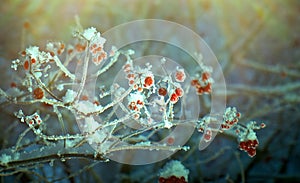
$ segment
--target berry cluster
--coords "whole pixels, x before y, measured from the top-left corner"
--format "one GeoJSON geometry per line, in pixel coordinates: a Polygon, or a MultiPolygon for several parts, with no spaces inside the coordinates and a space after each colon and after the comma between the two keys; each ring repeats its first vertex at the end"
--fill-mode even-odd
{"type": "Polygon", "coordinates": [[[107,54],[106,53],[103,49],[103,44],[104,44],[106,40],[99,35],[95,33],[94,37],[91,42],[90,51],[92,55],[92,61],[97,65],[99,65],[101,61],[107,58],[107,54]]]}
{"type": "Polygon", "coordinates": [[[212,87],[212,83],[213,81],[211,77],[210,78],[210,73],[208,72],[203,72],[202,74],[201,72],[201,77],[196,79],[194,79],[191,81],[191,85],[196,88],[196,92],[198,95],[207,94],[211,93],[212,87]]]}
{"type": "Polygon", "coordinates": [[[139,112],[140,110],[144,105],[144,100],[145,96],[142,93],[138,92],[134,92],[136,93],[131,93],[128,97],[129,105],[128,103],[128,108],[131,110],[139,112]]]}
{"type": "Polygon", "coordinates": [[[26,51],[22,51],[21,54],[22,57],[25,57],[23,64],[23,68],[28,71],[32,65],[36,64],[37,60],[38,60],[39,52],[39,48],[35,46],[33,47],[29,47],[31,48],[26,49],[26,51]]]}
{"type": "Polygon", "coordinates": [[[256,154],[256,148],[258,147],[259,143],[258,138],[257,140],[256,132],[253,130],[256,130],[264,128],[266,126],[263,122],[259,125],[257,125],[255,121],[252,121],[248,123],[247,122],[246,126],[240,126],[237,129],[236,133],[238,134],[239,142],[239,149],[244,151],[247,152],[250,157],[254,157],[256,154]]]}
{"type": "Polygon", "coordinates": [[[217,120],[219,119],[212,116],[206,116],[199,120],[196,126],[196,127],[200,133],[203,133],[203,139],[206,143],[212,140],[213,136],[213,130],[217,130],[222,133],[225,132],[225,134],[228,130],[230,134],[232,132],[237,135],[239,144],[239,149],[244,151],[247,152],[250,157],[252,157],[256,155],[256,148],[258,147],[259,143],[259,142],[256,135],[256,130],[258,130],[266,127],[265,123],[258,124],[254,121],[251,121],[245,124],[242,124],[238,123],[240,116],[241,118],[241,113],[237,111],[238,110],[234,107],[227,107],[223,115],[223,119],[221,119],[222,123],[221,124],[220,129],[212,129],[209,125],[210,123],[214,123],[220,120],[217,120]]]}
{"type": "Polygon", "coordinates": [[[161,183],[187,183],[188,181],[189,170],[185,168],[181,161],[175,160],[173,160],[169,162],[160,170],[158,182],[161,183]]]}
{"type": "Polygon", "coordinates": [[[239,146],[240,150],[244,150],[243,151],[247,152],[250,157],[254,157],[256,154],[256,147],[257,147],[259,143],[257,139],[253,139],[255,140],[251,140],[241,141],[239,144],[239,146]]]}
{"type": "Polygon", "coordinates": [[[167,177],[169,178],[160,177],[159,179],[159,183],[187,183],[187,182],[183,176],[181,177],[180,178],[173,175],[174,176],[167,177]]]}
{"type": "MultiPolygon", "coordinates": [[[[133,118],[137,120],[143,124],[148,124],[154,121],[159,121],[164,120],[166,122],[174,118],[174,107],[180,108],[182,105],[176,105],[184,95],[185,91],[183,87],[187,76],[184,69],[178,65],[172,69],[173,70],[164,68],[167,62],[165,58],[158,58],[155,61],[142,63],[141,61],[135,61],[133,64],[133,60],[127,55],[127,61],[122,67],[122,69],[124,76],[119,78],[125,78],[131,91],[127,97],[126,105],[128,110],[133,113],[133,118]],[[161,69],[156,68],[156,64],[161,64],[161,69]],[[153,65],[156,61],[158,63],[153,65]]],[[[168,61],[168,65],[172,62],[168,61]]],[[[167,124],[166,127],[170,127],[167,124]]],[[[125,88],[122,89],[125,91],[125,88]]],[[[119,84],[116,85],[120,86],[119,84]]]]}
{"type": "Polygon", "coordinates": [[[26,122],[29,126],[40,125],[42,122],[42,120],[39,114],[36,111],[35,113],[31,115],[25,116],[22,110],[19,110],[19,111],[15,113],[15,116],[20,119],[21,122],[26,122]]]}
{"type": "Polygon", "coordinates": [[[61,42],[49,42],[46,46],[46,50],[49,51],[50,54],[53,58],[56,55],[60,55],[64,52],[65,46],[65,44],[61,42]]]}
{"type": "Polygon", "coordinates": [[[228,109],[227,107],[223,116],[223,121],[221,125],[221,130],[228,130],[232,128],[232,127],[236,125],[239,120],[240,116],[241,118],[241,113],[237,112],[237,109],[234,107],[228,107],[228,109]]]}
{"type": "Polygon", "coordinates": [[[177,87],[171,95],[170,98],[170,102],[174,104],[179,100],[179,98],[183,96],[183,92],[184,93],[182,88],[181,87],[177,87]]]}
{"type": "Polygon", "coordinates": [[[133,68],[132,60],[128,60],[124,66],[123,65],[123,70],[126,75],[126,78],[128,81],[129,86],[134,86],[134,89],[136,89],[141,92],[144,90],[142,89],[149,89],[153,86],[155,81],[152,72],[150,71],[152,66],[149,64],[147,64],[147,68],[141,69],[139,69],[133,68]]]}

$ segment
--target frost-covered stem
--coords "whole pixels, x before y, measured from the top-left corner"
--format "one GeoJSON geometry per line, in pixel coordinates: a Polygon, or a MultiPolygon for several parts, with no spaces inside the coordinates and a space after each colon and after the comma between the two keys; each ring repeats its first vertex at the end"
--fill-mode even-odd
{"type": "Polygon", "coordinates": [[[108,122],[105,124],[96,128],[93,132],[89,133],[89,135],[93,134],[97,131],[103,129],[107,127],[116,125],[131,118],[133,116],[129,114],[121,118],[116,119],[112,121],[108,122]]]}
{"type": "Polygon", "coordinates": [[[54,135],[49,136],[39,133],[35,130],[35,133],[37,133],[37,135],[44,139],[49,140],[56,141],[60,140],[75,139],[80,139],[85,137],[81,134],[69,135],[62,136],[61,134],[60,136],[54,135]]]}
{"type": "Polygon", "coordinates": [[[45,86],[45,84],[38,78],[31,72],[33,71],[30,71],[30,73],[34,78],[37,82],[38,84],[39,85],[50,95],[55,99],[59,101],[63,101],[60,99],[49,90],[47,86],[45,86]]]}
{"type": "Polygon", "coordinates": [[[158,150],[170,151],[187,150],[190,148],[187,146],[174,146],[160,145],[156,145],[150,144],[152,145],[139,145],[127,146],[113,147],[106,151],[106,153],[112,153],[117,151],[130,150],[155,150],[160,151],[158,150]]]}
{"type": "Polygon", "coordinates": [[[27,128],[25,131],[20,134],[17,141],[15,146],[15,150],[13,151],[17,151],[19,147],[21,142],[24,137],[31,129],[32,128],[27,128]]]}
{"type": "Polygon", "coordinates": [[[122,137],[120,137],[120,140],[123,141],[130,138],[134,136],[136,136],[152,129],[156,129],[161,128],[165,125],[164,124],[162,121],[161,123],[151,126],[147,127],[143,129],[137,130],[129,134],[127,134],[122,137]]]}
{"type": "Polygon", "coordinates": [[[252,68],[256,70],[278,74],[280,75],[283,74],[287,76],[292,77],[299,78],[300,76],[300,72],[297,70],[288,69],[288,68],[282,65],[273,65],[265,64],[248,59],[245,59],[241,62],[237,62],[238,64],[252,68]]]}
{"type": "Polygon", "coordinates": [[[113,59],[104,67],[96,73],[96,77],[98,77],[105,72],[114,64],[117,62],[120,54],[120,52],[116,52],[117,55],[114,56],[114,59],[113,59]]]}
{"type": "Polygon", "coordinates": [[[77,158],[83,158],[105,162],[108,160],[104,158],[96,155],[96,158],[94,153],[81,153],[74,151],[69,151],[71,152],[67,152],[58,154],[59,153],[53,154],[49,154],[45,155],[41,154],[41,156],[31,156],[30,158],[26,159],[22,159],[15,161],[8,162],[5,166],[1,165],[0,169],[0,173],[1,172],[16,168],[17,167],[25,167],[34,164],[39,164],[43,163],[48,162],[55,159],[60,160],[62,157],[66,159],[77,158]]]}
{"type": "Polygon", "coordinates": [[[71,73],[70,72],[61,62],[59,58],[56,56],[55,55],[54,60],[56,64],[60,69],[62,72],[66,74],[66,76],[67,76],[73,80],[75,80],[75,75],[71,73]]]}
{"type": "MultiPolygon", "coordinates": [[[[15,98],[15,100],[14,100],[9,97],[8,98],[8,99],[11,103],[19,105],[30,105],[36,103],[43,103],[43,102],[52,106],[57,105],[55,106],[65,107],[63,103],[51,100],[49,100],[45,98],[44,98],[40,100],[32,99],[34,100],[27,101],[23,101],[19,100],[20,97],[15,98]]],[[[2,102],[1,106],[3,104],[2,102]]],[[[21,98],[23,97],[22,95],[21,98]]]]}
{"type": "MultiPolygon", "coordinates": [[[[150,130],[157,130],[163,128],[165,128],[165,122],[160,122],[160,123],[150,126],[146,127],[143,129],[137,130],[129,134],[125,135],[122,137],[120,137],[121,141],[123,141],[130,138],[131,137],[136,136],[150,130]]],[[[180,124],[183,124],[185,122],[191,124],[195,123],[191,121],[187,121],[177,120],[179,121],[173,120],[171,124],[173,126],[167,127],[170,128],[176,126],[180,124]]]]}
{"type": "MultiPolygon", "coordinates": [[[[56,74],[50,81],[48,86],[51,88],[51,87],[55,82],[56,84],[57,79],[61,76],[62,73],[66,73],[61,70],[58,70],[56,74]]],[[[67,66],[75,55],[74,53],[71,58],[69,58],[69,54],[67,54],[65,64],[64,62],[64,67],[68,67],[67,66]]],[[[74,80],[72,77],[71,75],[71,77],[69,76],[73,81],[75,80],[75,76],[72,74],[74,76],[74,80]]],[[[69,71],[68,69],[67,71],[69,71]]]]}
{"type": "MultiPolygon", "coordinates": [[[[125,92],[124,93],[124,94],[117,99],[112,102],[108,104],[104,107],[103,106],[100,110],[84,114],[82,115],[89,116],[94,115],[98,115],[102,113],[108,109],[114,106],[124,99],[127,95],[128,96],[131,91],[132,91],[133,87],[131,87],[125,92]]],[[[82,112],[75,109],[78,113],[82,113],[82,112]]]]}
{"type": "Polygon", "coordinates": [[[84,65],[83,63],[83,71],[80,84],[78,92],[75,98],[74,99],[73,103],[79,100],[79,98],[81,95],[84,89],[85,84],[87,75],[87,73],[89,62],[88,49],[86,49],[85,52],[85,57],[84,57],[85,59],[83,61],[84,65]]]}
{"type": "Polygon", "coordinates": [[[2,96],[6,98],[8,100],[10,100],[9,96],[5,93],[7,92],[4,92],[0,87],[0,96],[2,96]]]}
{"type": "MultiPolygon", "coordinates": [[[[293,83],[289,83],[275,86],[268,87],[264,86],[265,87],[257,86],[249,86],[241,84],[229,85],[227,85],[227,96],[230,95],[239,95],[243,94],[250,95],[258,96],[267,95],[282,95],[284,94],[295,90],[300,89],[300,82],[291,82],[293,83]]],[[[224,92],[218,90],[218,88],[217,87],[215,91],[217,95],[224,95],[224,92]]]]}
{"type": "Polygon", "coordinates": [[[63,119],[62,115],[58,109],[58,107],[54,105],[53,108],[53,110],[56,114],[58,118],[58,120],[61,126],[63,133],[64,134],[66,134],[66,131],[63,119]]]}

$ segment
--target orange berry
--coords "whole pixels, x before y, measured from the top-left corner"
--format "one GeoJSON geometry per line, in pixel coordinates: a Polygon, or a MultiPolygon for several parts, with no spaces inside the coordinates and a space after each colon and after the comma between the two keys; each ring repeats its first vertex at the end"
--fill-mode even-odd
{"type": "Polygon", "coordinates": [[[70,55],[73,51],[73,49],[70,49],[66,52],[70,55]]]}
{"type": "Polygon", "coordinates": [[[76,43],[75,48],[78,52],[81,52],[85,50],[86,46],[85,45],[77,44],[76,43]]]}
{"type": "Polygon", "coordinates": [[[177,88],[176,87],[175,92],[178,97],[182,97],[183,96],[183,92],[182,88],[177,88]]]}
{"type": "Polygon", "coordinates": [[[31,60],[31,64],[32,64],[36,63],[36,59],[32,58],[31,60]]]}
{"type": "Polygon", "coordinates": [[[33,92],[33,98],[36,99],[42,99],[44,96],[44,91],[42,89],[38,87],[39,88],[34,89],[33,92]]]}
{"type": "Polygon", "coordinates": [[[170,98],[171,103],[176,103],[178,100],[178,95],[177,97],[176,93],[173,93],[170,98]]]}
{"type": "Polygon", "coordinates": [[[29,61],[27,60],[26,59],[23,66],[25,70],[29,70],[29,61]]]}
{"type": "Polygon", "coordinates": [[[146,77],[144,81],[144,85],[145,87],[152,86],[154,82],[152,77],[148,76],[149,77],[146,77]]]}

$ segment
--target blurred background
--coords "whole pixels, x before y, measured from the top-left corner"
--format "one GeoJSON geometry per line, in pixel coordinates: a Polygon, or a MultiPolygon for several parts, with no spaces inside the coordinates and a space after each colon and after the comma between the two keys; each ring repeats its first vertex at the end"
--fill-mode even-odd
{"type": "MultiPolygon", "coordinates": [[[[227,106],[236,106],[243,115],[240,123],[252,120],[266,123],[267,128],[259,131],[258,136],[260,143],[257,154],[253,159],[237,149],[237,141],[229,135],[219,134],[210,146],[203,151],[198,151],[197,147],[198,139],[196,135],[187,144],[194,147],[188,153],[179,152],[168,159],[154,164],[139,166],[124,165],[113,162],[95,164],[83,170],[86,165],[90,165],[93,161],[81,160],[70,160],[65,162],[55,161],[53,167],[47,164],[35,171],[45,177],[50,181],[57,180],[64,182],[157,182],[157,175],[161,167],[171,159],[180,160],[190,171],[189,182],[255,182],[300,182],[300,84],[300,0],[247,0],[243,1],[229,0],[225,1],[219,0],[155,0],[151,1],[131,0],[80,0],[76,1],[68,0],[61,1],[57,0],[48,1],[38,0],[2,0],[0,8],[0,65],[1,73],[0,88],[8,89],[13,79],[12,72],[10,68],[11,60],[17,58],[19,52],[29,45],[43,46],[49,41],[61,40],[65,42],[70,41],[72,37],[70,33],[75,26],[75,18],[77,14],[83,27],[95,26],[101,33],[115,26],[129,21],[149,18],[169,20],[186,26],[194,31],[204,39],[213,51],[223,69],[228,91],[227,106]],[[68,177],[71,173],[79,171],[76,175],[68,177]]],[[[0,136],[1,149],[15,143],[17,136],[23,131],[18,126],[11,114],[11,109],[0,106],[0,136]]],[[[19,182],[36,181],[41,181],[38,176],[24,172],[12,176],[0,178],[2,182],[11,181],[19,182]]]]}

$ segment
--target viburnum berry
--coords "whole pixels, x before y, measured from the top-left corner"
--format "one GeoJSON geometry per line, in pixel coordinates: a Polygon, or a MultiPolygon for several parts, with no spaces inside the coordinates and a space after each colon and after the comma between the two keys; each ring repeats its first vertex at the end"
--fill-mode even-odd
{"type": "Polygon", "coordinates": [[[154,83],[154,80],[152,76],[147,76],[146,78],[145,76],[144,83],[144,87],[149,88],[147,87],[151,87],[154,83]]]}
{"type": "Polygon", "coordinates": [[[158,94],[161,96],[166,96],[167,93],[167,89],[163,87],[162,87],[158,89],[158,94]]]}
{"type": "Polygon", "coordinates": [[[205,130],[204,139],[205,142],[209,142],[212,138],[212,130],[209,128],[205,130]]]}
{"type": "Polygon", "coordinates": [[[29,65],[30,67],[29,62],[28,60],[27,60],[25,60],[23,66],[25,70],[29,70],[29,65]]]}
{"type": "Polygon", "coordinates": [[[191,85],[194,86],[198,86],[199,85],[200,87],[199,81],[197,79],[193,79],[191,82],[191,85]]]}
{"type": "Polygon", "coordinates": [[[178,87],[178,88],[175,89],[175,92],[178,97],[182,97],[183,95],[183,89],[178,87]]]}
{"type": "Polygon", "coordinates": [[[35,58],[31,58],[31,64],[35,64],[36,63],[36,59],[35,58]]]}
{"type": "Polygon", "coordinates": [[[184,82],[184,81],[186,77],[186,73],[185,75],[184,69],[177,68],[175,75],[175,80],[178,82],[184,82]]]}
{"type": "Polygon", "coordinates": [[[259,142],[257,138],[255,130],[261,129],[261,124],[263,124],[262,126],[265,127],[265,125],[266,124],[262,123],[259,125],[257,125],[255,121],[251,121],[244,126],[237,126],[240,128],[236,129],[240,132],[238,133],[239,141],[239,149],[244,151],[247,152],[250,157],[252,157],[256,155],[256,148],[258,147],[259,143],[259,142]]]}
{"type": "Polygon", "coordinates": [[[241,118],[241,113],[237,111],[238,110],[234,107],[228,107],[228,109],[227,107],[223,116],[223,123],[221,125],[221,129],[224,130],[228,130],[232,128],[232,127],[236,125],[239,120],[240,116],[241,118]]]}
{"type": "Polygon", "coordinates": [[[39,88],[35,88],[33,91],[33,94],[32,95],[34,99],[42,99],[44,96],[44,92],[41,88],[37,87],[39,88]]]}
{"type": "Polygon", "coordinates": [[[179,161],[177,160],[173,160],[169,162],[161,169],[159,176],[158,182],[161,183],[187,183],[188,179],[189,170],[185,168],[183,164],[179,161]]]}
{"type": "Polygon", "coordinates": [[[201,78],[203,82],[207,81],[210,77],[210,74],[206,72],[203,72],[202,74],[202,78],[201,78]]]}
{"type": "Polygon", "coordinates": [[[178,97],[176,93],[173,93],[170,97],[170,102],[174,104],[175,103],[178,101],[178,97]]]}
{"type": "Polygon", "coordinates": [[[131,63],[126,63],[123,67],[123,69],[125,73],[129,73],[131,71],[132,65],[131,63]]]}
{"type": "Polygon", "coordinates": [[[210,82],[204,81],[206,82],[201,82],[201,83],[196,79],[195,79],[191,81],[191,85],[195,87],[196,89],[196,91],[198,95],[207,94],[211,93],[212,88],[212,84],[210,82]]]}

